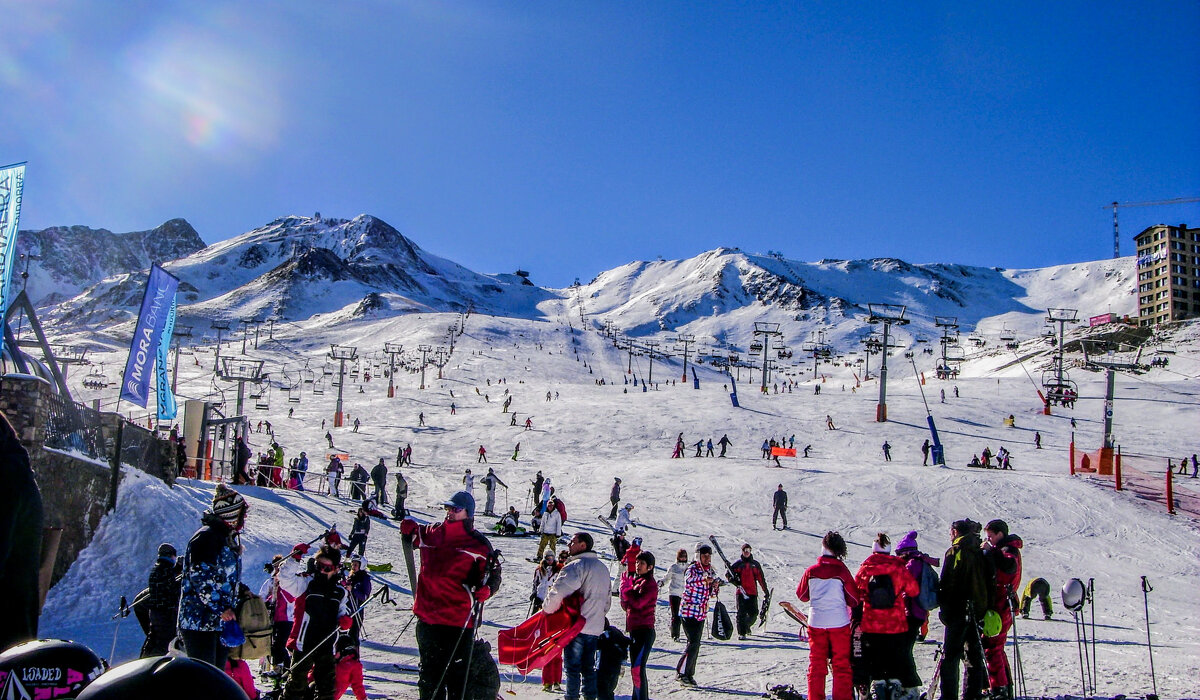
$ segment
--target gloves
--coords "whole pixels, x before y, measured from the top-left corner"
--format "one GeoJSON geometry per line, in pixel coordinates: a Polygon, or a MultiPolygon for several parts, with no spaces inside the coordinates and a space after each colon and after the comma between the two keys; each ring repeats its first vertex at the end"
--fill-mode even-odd
{"type": "Polygon", "coordinates": [[[289,637],[285,644],[285,648],[289,651],[294,652],[296,651],[296,639],[293,637],[289,637]]]}
{"type": "Polygon", "coordinates": [[[418,532],[419,527],[415,520],[407,518],[401,521],[400,530],[402,535],[410,536],[414,535],[418,532]]]}
{"type": "Polygon", "coordinates": [[[339,619],[339,628],[344,631],[350,630],[352,626],[352,618],[348,616],[344,616],[339,619]]]}
{"type": "Polygon", "coordinates": [[[473,595],[474,599],[481,604],[490,598],[492,592],[490,588],[486,586],[482,586],[475,591],[473,595]]]}

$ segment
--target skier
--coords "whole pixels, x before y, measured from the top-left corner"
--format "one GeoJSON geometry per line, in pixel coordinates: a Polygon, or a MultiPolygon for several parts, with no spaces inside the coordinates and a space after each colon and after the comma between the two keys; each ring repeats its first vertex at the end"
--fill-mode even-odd
{"type": "Polygon", "coordinates": [[[471,471],[471,469],[467,468],[462,479],[462,483],[464,486],[464,490],[473,495],[474,491],[474,477],[471,471]]]}
{"type": "Polygon", "coordinates": [[[535,513],[540,510],[539,506],[541,502],[541,496],[542,486],[544,482],[544,478],[540,470],[539,470],[532,481],[532,485],[530,493],[535,502],[534,508],[532,509],[535,513]]]}
{"type": "MultiPolygon", "coordinates": [[[[822,555],[804,573],[797,589],[797,596],[803,602],[809,602],[809,663],[807,675],[808,698],[826,698],[825,681],[828,668],[832,666],[833,685],[832,700],[852,700],[853,690],[850,664],[851,644],[851,608],[858,607],[857,587],[843,560],[846,555],[846,545],[840,533],[829,531],[822,540],[822,555]]],[[[955,696],[942,696],[948,699],[955,696]]]]}
{"type": "Polygon", "coordinates": [[[610,500],[612,507],[608,518],[613,521],[617,516],[621,492],[621,486],[622,480],[618,477],[614,477],[614,483],[610,492],[610,500]]]}
{"type": "Polygon", "coordinates": [[[1050,595],[1051,588],[1048,582],[1043,578],[1035,578],[1027,583],[1022,594],[1021,603],[1021,614],[1023,619],[1028,619],[1032,601],[1035,597],[1039,600],[1045,621],[1052,619],[1053,607],[1050,595]]]}
{"type": "Polygon", "coordinates": [[[780,529],[776,527],[778,518],[782,518],[784,530],[788,529],[786,510],[787,510],[788,496],[781,483],[779,484],[776,491],[773,495],[773,508],[772,523],[773,529],[780,529]]]}
{"type": "Polygon", "coordinates": [[[718,441],[718,445],[720,445],[721,449],[719,457],[726,457],[726,451],[728,447],[733,446],[727,435],[722,436],[721,440],[718,441]]]}
{"type": "Polygon", "coordinates": [[[855,577],[858,597],[862,602],[861,620],[863,655],[872,683],[874,696],[878,698],[916,697],[919,693],[920,679],[907,675],[908,670],[913,667],[913,659],[904,657],[905,641],[908,631],[906,599],[916,598],[920,591],[918,581],[908,572],[904,560],[891,554],[891,539],[883,532],[877,534],[873,547],[873,553],[864,560],[855,577]]]}
{"type": "Polygon", "coordinates": [[[528,431],[532,430],[532,421],[531,417],[527,417],[524,424],[524,430],[528,431]]]}
{"type": "Polygon", "coordinates": [[[1014,612],[1013,598],[1021,583],[1023,542],[1020,537],[1009,533],[1008,525],[1002,520],[996,519],[988,522],[984,529],[986,539],[982,544],[985,557],[990,563],[989,568],[995,572],[990,595],[991,609],[1000,616],[1001,628],[998,634],[983,638],[983,646],[993,698],[1011,698],[1012,677],[1009,662],[1004,650],[1007,634],[1012,625],[1014,612]]]}
{"type": "Polygon", "coordinates": [[[959,698],[960,666],[965,653],[967,665],[965,697],[976,698],[981,697],[986,679],[986,671],[979,632],[979,625],[988,602],[988,563],[980,548],[979,523],[966,519],[955,521],[951,528],[952,545],[945,553],[939,588],[940,618],[945,626],[940,682],[941,698],[959,698]]]}
{"type": "Polygon", "coordinates": [[[673,641],[679,641],[682,621],[679,614],[681,601],[685,586],[685,574],[689,564],[687,549],[679,549],[676,556],[676,561],[669,568],[665,577],[659,581],[659,589],[667,588],[668,598],[671,614],[670,632],[673,641]]]}
{"type": "Polygon", "coordinates": [[[365,547],[371,524],[370,515],[365,505],[358,508],[352,527],[349,540],[346,549],[348,554],[353,552],[356,547],[358,548],[358,555],[362,557],[365,553],[365,547]]]}
{"type": "Polygon", "coordinates": [[[409,517],[401,522],[401,534],[415,538],[414,545],[420,549],[421,566],[414,597],[414,613],[417,617],[416,636],[420,658],[418,686],[420,696],[424,698],[439,697],[444,689],[450,699],[458,698],[465,683],[470,655],[458,653],[461,642],[471,643],[478,625],[482,624],[482,606],[501,585],[501,568],[498,555],[487,538],[474,529],[475,502],[470,493],[460,490],[443,503],[446,511],[445,521],[423,526],[409,517]]]}
{"type": "Polygon", "coordinates": [[[483,477],[481,481],[485,487],[485,509],[484,514],[490,516],[495,516],[494,510],[495,502],[495,493],[497,484],[507,489],[507,485],[495,474],[493,469],[489,468],[487,474],[483,477]]]}
{"type": "Polygon", "coordinates": [[[629,651],[631,680],[633,686],[631,700],[649,700],[646,670],[649,654],[656,636],[655,627],[655,609],[658,597],[658,585],[654,578],[655,559],[652,553],[639,550],[620,580],[620,602],[627,615],[626,628],[631,639],[629,651]]]}
{"type": "Polygon", "coordinates": [[[309,463],[306,452],[302,451],[299,457],[292,475],[296,477],[297,490],[304,491],[304,479],[306,475],[309,463]]]}
{"type": "Polygon", "coordinates": [[[680,614],[683,630],[687,638],[685,650],[677,665],[677,680],[684,686],[693,687],[697,685],[694,675],[699,653],[705,620],[708,615],[708,601],[719,589],[721,582],[711,565],[712,547],[706,543],[697,547],[694,560],[687,569],[684,576],[685,586],[680,607],[680,614]]]}
{"type": "Polygon", "coordinates": [[[762,444],[761,449],[761,457],[764,459],[768,459],[770,456],[770,440],[765,439],[762,444]]]}
{"type": "Polygon", "coordinates": [[[352,432],[356,432],[355,433],[359,432],[360,424],[360,420],[357,418],[355,418],[353,424],[352,432]]]}
{"type": "Polygon", "coordinates": [[[356,463],[350,474],[351,486],[349,496],[351,500],[358,501],[363,501],[366,497],[366,485],[370,478],[366,469],[360,463],[356,463]]]}
{"type": "Polygon", "coordinates": [[[930,453],[931,445],[929,438],[925,440],[921,447],[921,451],[923,455],[923,466],[928,466],[928,458],[930,453]]]}
{"type": "Polygon", "coordinates": [[[380,505],[386,505],[386,484],[387,468],[384,460],[381,456],[378,463],[372,469],[370,473],[374,488],[373,497],[380,505]]]}
{"type": "Polygon", "coordinates": [[[946,396],[944,388],[943,388],[941,389],[940,390],[940,395],[941,403],[946,403],[946,396]]]}
{"type": "Polygon", "coordinates": [[[332,435],[329,431],[326,431],[325,438],[327,440],[328,448],[332,449],[334,446],[332,435]]]}
{"type": "Polygon", "coordinates": [[[891,448],[890,444],[885,440],[882,446],[882,449],[885,461],[891,462],[891,456],[890,452],[891,448]]]}
{"type": "Polygon", "coordinates": [[[811,444],[809,444],[803,448],[803,457],[807,459],[812,448],[811,444]]]}
{"type": "MultiPolygon", "coordinates": [[[[547,594],[550,582],[559,571],[554,554],[548,552],[542,558],[534,573],[532,584],[533,589],[530,595],[531,607],[531,613],[541,609],[547,594]]],[[[543,678],[544,684],[549,685],[545,678],[543,678]]]]}
{"type": "Polygon", "coordinates": [[[1042,449],[1041,443],[1042,439],[1039,431],[1035,431],[1034,441],[1036,449],[1042,449]]]}
{"type": "Polygon", "coordinates": [[[959,398],[959,390],[956,384],[953,388],[953,393],[955,398],[959,398]]]}
{"type": "Polygon", "coordinates": [[[140,658],[164,655],[177,632],[176,628],[180,598],[180,585],[179,578],[182,573],[182,564],[178,561],[177,552],[174,546],[168,543],[163,543],[158,547],[156,560],[149,574],[146,606],[149,617],[149,631],[141,650],[140,658]]]}
{"type": "Polygon", "coordinates": [[[487,463],[486,450],[483,445],[480,445],[477,451],[478,455],[477,463],[487,463]]]}
{"type": "Polygon", "coordinates": [[[332,455],[330,462],[326,469],[326,473],[329,487],[329,495],[336,497],[340,497],[340,480],[344,469],[340,459],[337,455],[332,455]]]}
{"type": "Polygon", "coordinates": [[[419,427],[424,427],[425,425],[425,420],[424,413],[420,412],[418,417],[419,421],[419,427]]]}
{"type": "Polygon", "coordinates": [[[706,444],[706,452],[705,457],[714,457],[714,445],[710,437],[706,444]]]}
{"type": "Polygon", "coordinates": [[[513,454],[511,457],[511,461],[516,461],[518,458],[520,450],[520,441],[515,445],[513,454]]]}
{"type": "Polygon", "coordinates": [[[677,438],[671,458],[682,458],[685,445],[682,432],[680,433],[677,438]]]}
{"type": "Polygon", "coordinates": [[[753,624],[759,614],[758,597],[759,586],[766,588],[765,578],[761,565],[752,557],[752,546],[746,542],[742,547],[740,560],[734,562],[730,570],[729,580],[736,586],[737,611],[736,626],[740,641],[747,639],[752,629],[753,624]]]}
{"type": "Polygon", "coordinates": [[[456,415],[456,407],[455,403],[451,403],[450,406],[450,415],[456,415]]]}
{"type": "Polygon", "coordinates": [[[826,418],[827,430],[835,430],[836,428],[832,419],[830,415],[827,415],[826,418]]]}
{"type": "Polygon", "coordinates": [[[304,593],[295,603],[294,622],[287,644],[295,659],[283,694],[283,700],[299,700],[309,697],[309,671],[316,688],[316,699],[321,700],[332,698],[336,683],[334,655],[335,638],[339,631],[349,631],[352,625],[346,590],[341,584],[341,553],[337,550],[325,545],[315,558],[316,572],[304,593]]]}
{"type": "Polygon", "coordinates": [[[245,497],[223,484],[218,484],[210,510],[205,511],[201,517],[202,525],[190,539],[185,552],[179,607],[178,628],[187,656],[207,662],[219,668],[224,668],[228,648],[219,643],[223,622],[237,619],[234,611],[240,579],[240,533],[244,526],[247,507],[245,497]]]}
{"type": "Polygon", "coordinates": [[[695,445],[696,451],[694,457],[698,458],[703,456],[702,454],[703,452],[704,440],[700,438],[695,445]]]}
{"type": "Polygon", "coordinates": [[[551,496],[547,502],[547,506],[541,516],[540,525],[541,535],[538,550],[535,559],[540,560],[547,548],[550,553],[555,553],[557,541],[562,534],[562,528],[563,520],[559,511],[555,506],[556,498],[551,496]]]}
{"type": "Polygon", "coordinates": [[[516,426],[517,424],[517,418],[515,412],[512,414],[510,414],[510,426],[516,426]]]}
{"type": "Polygon", "coordinates": [[[568,597],[578,593],[579,613],[585,621],[583,628],[564,650],[564,665],[566,680],[565,698],[576,700],[582,694],[586,698],[598,698],[595,662],[598,639],[606,624],[606,614],[611,606],[610,582],[608,569],[593,550],[593,539],[589,533],[579,532],[574,535],[568,546],[571,557],[549,586],[543,609],[548,614],[560,609],[568,597]]]}
{"type": "Polygon", "coordinates": [[[613,526],[614,530],[618,532],[626,532],[630,528],[638,524],[632,518],[632,511],[634,507],[632,503],[626,503],[624,507],[618,514],[613,526]]]}

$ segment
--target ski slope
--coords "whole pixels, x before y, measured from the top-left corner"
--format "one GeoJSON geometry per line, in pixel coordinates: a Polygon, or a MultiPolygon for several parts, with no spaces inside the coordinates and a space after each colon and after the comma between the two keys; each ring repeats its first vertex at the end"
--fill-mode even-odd
{"type": "MultiPolygon", "coordinates": [[[[1024,540],[1024,578],[1045,577],[1055,590],[1055,621],[1017,620],[1030,694],[1062,698],[1080,692],[1076,631],[1059,604],[1058,589],[1067,578],[1095,579],[1099,694],[1144,694],[1152,690],[1140,578],[1147,575],[1158,692],[1163,698],[1200,697],[1200,610],[1194,593],[1200,570],[1200,526],[1186,515],[1168,516],[1163,505],[1114,491],[1106,480],[1068,475],[1067,450],[1074,415],[1079,449],[1095,450],[1102,439],[1103,377],[1076,371],[1081,397],[1075,409],[1044,416],[1031,383],[1018,366],[995,372],[996,362],[966,363],[957,382],[938,382],[929,371],[925,392],[947,451],[948,467],[922,467],[919,446],[928,435],[925,407],[911,366],[899,354],[891,360],[888,389],[889,423],[874,423],[878,386],[874,379],[857,388],[849,367],[822,365],[822,392],[814,395],[811,367],[795,391],[762,395],[745,381],[739,386],[740,410],[732,407],[721,374],[701,366],[699,391],[688,380],[644,391],[624,383],[628,358],[595,331],[580,332],[577,314],[564,300],[543,302],[544,321],[471,316],[441,380],[432,367],[423,392],[417,375],[398,376],[396,398],[386,398],[387,379],[346,385],[347,427],[332,430],[337,448],[369,468],[382,456],[393,469],[397,446],[413,444],[409,505],[419,519],[441,518],[439,503],[460,486],[464,468],[486,473],[475,457],[480,444],[509,488],[498,495],[497,512],[515,504],[527,525],[528,489],[537,470],[550,478],[569,509],[567,529],[596,533],[599,551],[612,554],[596,513],[607,512],[611,480],[617,475],[641,525],[634,532],[662,564],[714,533],[732,555],[743,541],[753,545],[777,600],[793,600],[801,572],[817,558],[823,533],[838,529],[851,545],[847,563],[853,572],[867,555],[877,530],[897,538],[915,528],[923,551],[939,558],[948,546],[948,524],[957,518],[1004,519],[1024,540]],[[668,458],[679,432],[689,444],[727,434],[734,444],[727,459],[668,458]],[[764,438],[794,435],[797,448],[812,444],[810,459],[785,459],[779,469],[758,457],[764,438]],[[975,470],[962,466],[985,447],[1011,449],[1014,472],[975,470]],[[789,531],[770,529],[771,495],[779,483],[790,493],[789,531]],[[508,389],[519,426],[500,408],[508,389]],[[892,444],[893,462],[884,463],[880,445],[892,444]],[[1034,449],[1034,431],[1041,431],[1044,450],[1034,449]],[[831,415],[839,429],[825,430],[825,415],[831,415]],[[348,427],[356,417],[363,421],[358,434],[348,427]],[[520,459],[508,459],[520,441],[520,459]],[[1002,426],[1011,413],[1017,427],[1002,426]]],[[[119,599],[142,589],[159,541],[185,545],[211,497],[212,484],[182,479],[174,489],[129,469],[115,510],[106,516],[91,546],[50,593],[42,620],[42,634],[80,640],[107,657],[115,641],[114,661],[134,658],[142,640],[135,623],[111,620],[119,599]]],[[[805,684],[808,649],[778,605],[749,641],[705,639],[696,676],[700,690],[683,689],[673,678],[683,644],[670,641],[664,593],[649,680],[652,697],[758,696],[768,684],[805,684]]],[[[1131,464],[1161,474],[1166,458],[1195,452],[1200,399],[1200,355],[1194,342],[1173,358],[1170,368],[1134,378],[1118,376],[1115,432],[1131,464]]],[[[363,658],[370,697],[416,697],[417,659],[397,522],[376,521],[368,543],[368,561],[394,563],[394,572],[376,575],[376,583],[390,586],[399,605],[369,609],[363,658]]],[[[322,495],[239,486],[251,504],[244,537],[243,579],[257,591],[266,561],[334,524],[348,531],[353,503],[322,495]]],[[[316,321],[276,327],[276,337],[251,355],[296,368],[307,358],[318,368],[330,343],[357,345],[362,353],[382,348],[384,342],[434,343],[457,315],[426,314],[347,322],[334,330],[316,321]]],[[[313,473],[323,470],[323,418],[332,423],[336,389],[291,405],[277,389],[267,412],[248,408],[252,423],[269,418],[289,459],[307,450],[313,473]]],[[[492,538],[505,557],[503,588],[488,602],[481,636],[494,644],[497,631],[526,617],[536,539],[492,538]]],[[[197,397],[213,390],[211,353],[181,362],[180,394],[197,397]]],[[[537,674],[524,678],[501,666],[504,688],[517,698],[545,698],[537,674]]],[[[941,626],[933,623],[928,642],[916,648],[918,668],[927,683],[941,626]]],[[[652,367],[656,383],[680,379],[681,366],[676,361],[652,367]]],[[[646,357],[634,357],[633,372],[640,379],[650,374],[646,357]]],[[[1196,495],[1198,479],[1177,480],[1176,490],[1196,495]]],[[[96,354],[119,367],[124,350],[96,354]]],[[[266,451],[267,435],[250,435],[255,451],[266,451]]],[[[615,601],[609,619],[623,627],[624,615],[615,601]]],[[[930,370],[933,357],[917,354],[918,370],[930,370]]],[[[617,694],[628,698],[631,686],[627,671],[617,694]]],[[[720,598],[733,609],[733,593],[726,588],[720,598]]],[[[78,388],[81,402],[101,395],[78,388]]],[[[241,352],[236,341],[222,353],[241,352]]],[[[483,487],[475,493],[482,513],[483,487]]]]}

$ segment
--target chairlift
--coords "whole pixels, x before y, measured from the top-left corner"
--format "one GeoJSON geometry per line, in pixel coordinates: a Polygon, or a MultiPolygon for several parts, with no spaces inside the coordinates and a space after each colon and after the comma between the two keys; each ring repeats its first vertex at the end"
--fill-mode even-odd
{"type": "Polygon", "coordinates": [[[751,354],[756,354],[762,352],[763,348],[763,343],[756,341],[751,344],[749,349],[751,354]]]}
{"type": "Polygon", "coordinates": [[[82,382],[83,386],[88,389],[100,390],[106,388],[108,384],[107,380],[102,370],[102,366],[93,366],[82,382]]]}
{"type": "Polygon", "coordinates": [[[288,387],[288,403],[300,403],[302,394],[302,382],[288,387]]]}
{"type": "Polygon", "coordinates": [[[327,363],[323,365],[322,372],[323,376],[329,376],[334,374],[334,369],[333,364],[327,363]]]}
{"type": "Polygon", "coordinates": [[[1002,330],[999,337],[1001,341],[1006,342],[1016,341],[1015,333],[1011,330],[1005,325],[1002,330]]]}
{"type": "Polygon", "coordinates": [[[306,368],[301,371],[302,381],[307,384],[312,384],[314,381],[316,376],[314,371],[306,367],[306,368]]]}
{"type": "Polygon", "coordinates": [[[986,340],[983,336],[976,334],[972,334],[968,337],[968,341],[978,348],[984,347],[986,344],[986,340]]]}
{"type": "Polygon", "coordinates": [[[1061,380],[1052,370],[1045,370],[1042,376],[1042,384],[1046,402],[1052,405],[1067,405],[1073,403],[1078,397],[1078,388],[1076,383],[1068,378],[1067,373],[1063,372],[1061,380]]]}
{"type": "Polygon", "coordinates": [[[312,390],[313,395],[323,395],[325,387],[326,379],[324,374],[313,383],[312,390]]]}
{"type": "Polygon", "coordinates": [[[269,381],[264,381],[265,389],[261,391],[255,402],[255,408],[259,410],[268,410],[270,407],[270,402],[271,386],[269,381]]]}

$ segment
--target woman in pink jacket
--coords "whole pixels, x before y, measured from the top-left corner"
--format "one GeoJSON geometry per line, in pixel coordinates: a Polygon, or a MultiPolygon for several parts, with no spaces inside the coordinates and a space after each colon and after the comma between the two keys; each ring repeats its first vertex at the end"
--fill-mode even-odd
{"type": "MultiPolygon", "coordinates": [[[[656,637],[655,624],[655,608],[658,598],[658,584],[654,577],[655,561],[653,554],[647,551],[638,551],[628,563],[629,570],[622,575],[620,589],[621,607],[627,612],[627,628],[632,642],[629,649],[633,689],[631,700],[649,700],[646,672],[648,657],[656,637]]],[[[640,550],[640,544],[635,538],[635,543],[627,554],[632,553],[635,547],[640,550]]]]}
{"type": "Polygon", "coordinates": [[[830,530],[823,538],[822,545],[823,551],[817,562],[805,571],[797,589],[797,595],[802,602],[810,603],[809,619],[810,651],[808,675],[808,700],[826,700],[825,681],[828,666],[832,664],[833,686],[832,700],[853,700],[853,690],[850,662],[851,642],[851,609],[858,605],[857,588],[850,572],[842,561],[846,555],[846,543],[839,533],[830,530]]]}

